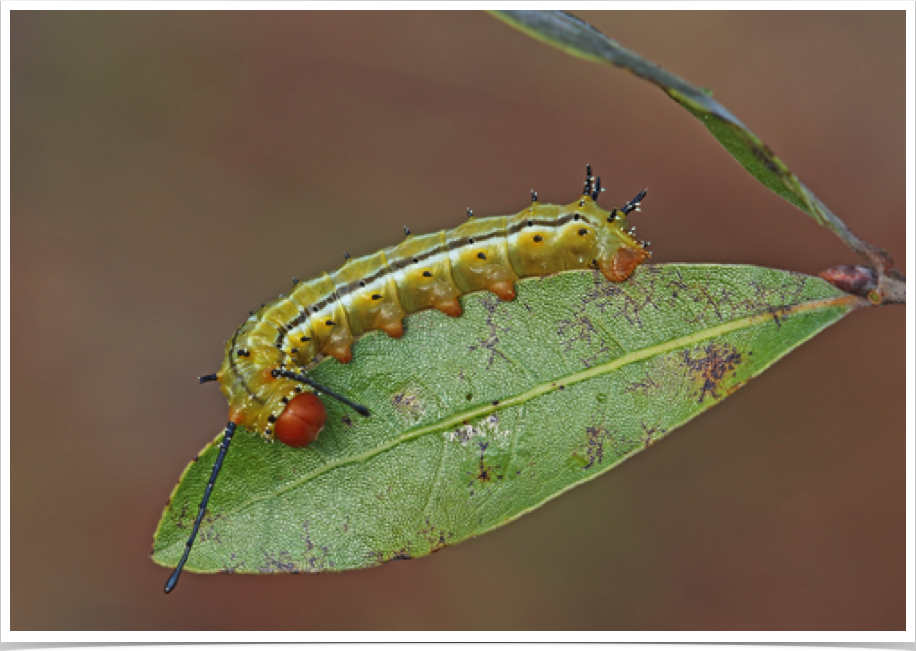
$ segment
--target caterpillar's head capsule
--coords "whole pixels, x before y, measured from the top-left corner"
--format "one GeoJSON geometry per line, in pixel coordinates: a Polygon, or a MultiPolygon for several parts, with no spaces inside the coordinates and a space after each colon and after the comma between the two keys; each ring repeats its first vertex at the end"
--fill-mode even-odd
{"type": "Polygon", "coordinates": [[[275,438],[281,442],[291,447],[305,447],[312,443],[323,428],[327,417],[326,409],[321,401],[314,393],[306,392],[298,395],[289,402],[277,420],[274,427],[275,438]]]}

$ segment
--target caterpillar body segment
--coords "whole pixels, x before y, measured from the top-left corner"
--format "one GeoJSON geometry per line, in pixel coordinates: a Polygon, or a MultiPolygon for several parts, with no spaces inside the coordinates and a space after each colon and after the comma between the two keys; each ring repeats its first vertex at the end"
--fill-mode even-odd
{"type": "Polygon", "coordinates": [[[509,260],[509,248],[505,234],[507,221],[507,217],[472,218],[449,233],[448,242],[449,256],[454,282],[462,293],[471,293],[484,290],[490,291],[503,300],[512,300],[515,296],[514,284],[519,278],[509,260]]]}
{"type": "Polygon", "coordinates": [[[351,259],[340,269],[332,275],[337,294],[347,315],[347,322],[351,335],[355,338],[373,330],[382,330],[394,338],[398,338],[403,335],[402,319],[406,314],[399,300],[397,286],[392,275],[378,273],[388,268],[388,260],[384,251],[380,252],[357,259],[351,259]]]}
{"type": "Polygon", "coordinates": [[[461,313],[461,308],[458,298],[462,293],[454,283],[447,247],[447,231],[425,235],[408,235],[402,243],[387,250],[388,269],[377,271],[382,274],[389,273],[392,277],[397,288],[397,295],[403,310],[408,314],[431,308],[438,309],[449,316],[458,317],[461,313]]]}
{"type": "Polygon", "coordinates": [[[612,282],[623,282],[649,254],[644,245],[635,239],[622,210],[605,211],[596,204],[597,187],[595,181],[577,201],[568,205],[542,204],[536,201],[515,216],[472,218],[454,229],[426,235],[409,235],[399,245],[359,258],[348,258],[340,270],[294,286],[293,290],[254,313],[228,342],[218,380],[230,406],[230,421],[260,433],[267,441],[276,439],[276,423],[293,399],[314,390],[296,379],[276,375],[275,370],[304,375],[327,355],[345,364],[352,358],[351,346],[355,339],[376,329],[396,338],[403,334],[402,317],[426,309],[437,309],[452,317],[461,316],[460,295],[486,290],[505,300],[514,299],[516,280],[567,270],[597,268],[612,282]]]}

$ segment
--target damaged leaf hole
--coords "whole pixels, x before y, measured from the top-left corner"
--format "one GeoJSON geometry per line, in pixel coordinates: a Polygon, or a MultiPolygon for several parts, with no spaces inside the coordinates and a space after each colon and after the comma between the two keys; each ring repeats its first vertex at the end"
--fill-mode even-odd
{"type": "Polygon", "coordinates": [[[463,445],[467,444],[472,439],[484,439],[488,438],[500,439],[508,436],[508,432],[503,432],[498,429],[499,420],[499,416],[496,412],[488,416],[476,425],[472,425],[466,422],[460,428],[444,432],[444,436],[451,442],[457,442],[463,445]]]}

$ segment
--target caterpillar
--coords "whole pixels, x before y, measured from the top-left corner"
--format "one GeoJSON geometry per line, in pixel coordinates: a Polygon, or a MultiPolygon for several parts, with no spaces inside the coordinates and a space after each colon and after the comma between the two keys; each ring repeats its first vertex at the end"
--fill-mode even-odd
{"type": "Polygon", "coordinates": [[[650,256],[647,242],[637,241],[626,217],[638,209],[648,190],[643,190],[621,208],[605,211],[596,204],[602,190],[600,177],[594,177],[589,164],[582,196],[570,205],[541,204],[532,190],[532,203],[514,216],[477,218],[468,208],[468,220],[456,229],[415,236],[405,227],[406,239],[396,246],[356,259],[345,253],[346,263],[335,272],[301,283],[294,279],[294,290],[251,313],[226,344],[223,362],[218,373],[200,377],[200,383],[217,381],[229,404],[229,418],[214,466],[184,553],[164,589],[168,593],[174,588],[192,547],[223,461],[237,426],[259,433],[266,441],[278,441],[292,447],[304,447],[313,442],[325,424],[326,411],[316,391],[347,404],[363,416],[369,417],[368,409],[307,378],[308,371],[327,356],[345,364],[352,359],[351,344],[366,333],[380,329],[393,339],[403,336],[402,319],[409,314],[434,308],[453,318],[462,315],[461,295],[486,290],[505,301],[514,300],[516,280],[568,270],[596,268],[611,282],[624,282],[638,265],[650,256]]]}

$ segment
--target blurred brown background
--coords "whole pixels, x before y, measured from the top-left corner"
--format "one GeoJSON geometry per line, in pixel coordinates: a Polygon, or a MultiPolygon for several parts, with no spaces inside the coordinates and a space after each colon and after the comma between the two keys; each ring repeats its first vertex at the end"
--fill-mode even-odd
{"type": "MultiPolygon", "coordinates": [[[[12,367],[12,628],[17,629],[903,629],[905,625],[904,309],[891,307],[856,313],[785,359],[744,390],[636,459],[509,526],[431,557],[338,576],[185,576],[174,595],[161,593],[168,572],[146,558],[161,508],[185,465],[225,422],[226,403],[215,386],[196,386],[196,376],[217,370],[224,341],[253,308],[302,279],[339,266],[343,249],[360,256],[401,240],[403,224],[423,233],[460,224],[469,205],[480,215],[517,212],[535,187],[544,202],[568,202],[579,193],[586,161],[607,184],[604,204],[622,203],[648,184],[650,193],[635,223],[659,261],[749,263],[813,272],[856,259],[835,237],[752,180],[693,118],[653,87],[620,71],[570,58],[481,13],[141,12],[14,12],[12,16],[12,367]]],[[[905,12],[581,12],[603,32],[693,82],[709,88],[861,236],[890,250],[902,268],[905,261],[905,12]]]]}

